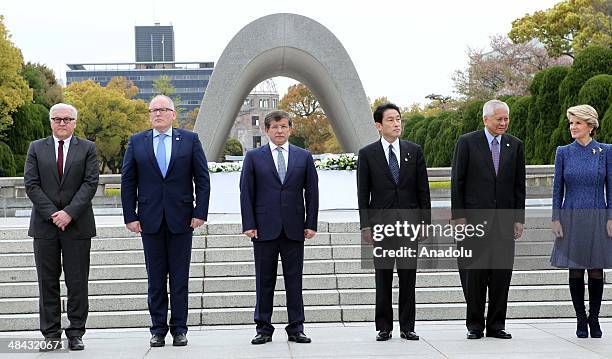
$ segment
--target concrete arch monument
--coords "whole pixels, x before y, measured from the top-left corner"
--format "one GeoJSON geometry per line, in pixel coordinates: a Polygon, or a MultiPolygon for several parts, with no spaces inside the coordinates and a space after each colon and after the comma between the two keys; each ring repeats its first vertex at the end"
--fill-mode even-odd
{"type": "Polygon", "coordinates": [[[372,120],[370,107],[357,72],[347,52],[338,39],[326,28],[312,19],[296,14],[281,13],[266,16],[253,21],[240,30],[228,44],[218,61],[206,90],[194,129],[200,135],[208,158],[215,161],[222,154],[223,146],[244,100],[253,87],[266,79],[277,76],[290,77],[308,86],[319,101],[328,118],[341,146],[348,152],[357,152],[359,148],[377,139],[378,135],[372,120]]]}

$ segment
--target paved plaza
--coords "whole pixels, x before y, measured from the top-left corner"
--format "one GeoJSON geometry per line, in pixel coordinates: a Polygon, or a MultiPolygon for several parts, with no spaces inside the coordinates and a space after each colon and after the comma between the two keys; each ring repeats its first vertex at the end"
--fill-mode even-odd
{"type": "MultiPolygon", "coordinates": [[[[574,334],[575,325],[573,320],[546,319],[532,320],[508,320],[507,329],[515,337],[511,340],[485,338],[478,340],[465,340],[465,327],[461,321],[417,322],[416,330],[422,339],[418,341],[407,341],[399,338],[396,322],[393,340],[386,342],[375,342],[374,323],[327,324],[307,323],[305,331],[314,341],[310,344],[297,344],[287,342],[282,326],[278,325],[272,342],[264,345],[251,345],[250,341],[254,334],[253,326],[230,326],[192,327],[188,333],[189,345],[185,347],[172,347],[170,334],[166,339],[167,346],[162,348],[150,348],[148,344],[149,334],[147,329],[107,329],[89,330],[84,338],[86,349],[81,352],[36,353],[0,354],[0,358],[64,358],[69,357],[93,359],[98,358],[263,358],[468,358],[568,358],[577,359],[600,358],[612,358],[612,343],[607,335],[612,335],[612,319],[602,319],[603,339],[577,339],[574,334]]],[[[40,338],[39,332],[2,332],[0,338],[40,338]]]]}

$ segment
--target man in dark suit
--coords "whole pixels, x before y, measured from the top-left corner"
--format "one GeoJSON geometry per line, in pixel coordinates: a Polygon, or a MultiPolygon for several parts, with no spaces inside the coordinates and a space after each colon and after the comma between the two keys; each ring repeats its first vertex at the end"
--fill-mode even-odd
{"type": "Polygon", "coordinates": [[[168,331],[173,335],[173,346],[187,346],[188,286],[193,230],[201,226],[207,220],[210,190],[209,174],[206,159],[197,133],[171,127],[176,117],[173,101],[167,96],[159,95],[150,100],[149,109],[152,128],[131,136],[124,158],[121,181],[121,192],[124,220],[128,229],[133,232],[141,233],[148,278],[148,306],[152,321],[150,347],[160,347],[165,345],[165,337],[168,331]],[[167,276],[170,281],[171,318],[168,326],[167,319],[168,305],[167,276]],[[195,209],[194,204],[194,183],[195,187],[195,209]]]}
{"type": "MultiPolygon", "coordinates": [[[[359,150],[357,171],[358,203],[363,242],[372,244],[372,228],[377,225],[406,221],[411,224],[431,223],[431,206],[426,163],[421,147],[409,141],[400,140],[401,130],[401,117],[399,108],[395,104],[387,103],[377,107],[373,115],[376,127],[382,136],[379,140],[359,150]]],[[[386,341],[392,337],[393,322],[392,293],[393,269],[396,263],[399,280],[399,309],[400,337],[409,340],[418,340],[419,336],[414,332],[415,320],[415,300],[416,258],[406,259],[382,258],[374,258],[376,290],[376,301],[375,318],[378,341],[386,341]]],[[[416,237],[411,241],[394,237],[385,239],[381,244],[385,249],[395,248],[402,244],[413,249],[417,247],[416,237]]]]}
{"type": "Polygon", "coordinates": [[[475,258],[469,262],[459,258],[458,262],[461,281],[467,306],[466,321],[468,339],[478,339],[483,337],[483,333],[486,328],[486,336],[510,340],[511,334],[505,331],[505,323],[508,293],[511,279],[514,256],[514,240],[520,238],[523,231],[525,200],[525,164],[523,143],[516,137],[506,134],[509,122],[509,109],[506,103],[496,100],[486,102],[483,108],[483,121],[485,128],[460,136],[455,147],[452,169],[452,185],[451,190],[452,218],[459,224],[485,225],[484,236],[466,239],[460,245],[473,248],[475,258]],[[484,314],[488,288],[489,302],[486,324],[484,314]]]}
{"type": "Polygon", "coordinates": [[[274,111],[265,116],[265,128],[270,142],[247,153],[244,159],[240,182],[241,215],[244,234],[251,238],[253,243],[256,278],[256,304],[254,316],[257,334],[250,343],[255,344],[263,344],[271,341],[274,328],[271,322],[274,292],[276,282],[278,255],[281,257],[285,287],[288,316],[288,324],[285,329],[288,335],[288,340],[300,343],[310,343],[311,339],[304,334],[303,323],[305,319],[302,292],[302,281],[304,250],[304,240],[316,236],[318,212],[318,178],[311,153],[287,142],[292,128],[292,121],[288,113],[281,111],[274,111]]]}
{"type": "Polygon", "coordinates": [[[67,292],[67,313],[70,324],[65,330],[70,350],[84,350],[83,338],[88,312],[88,280],[90,257],[91,238],[97,234],[91,202],[96,192],[99,178],[99,170],[96,155],[96,148],[93,142],[73,136],[77,118],[77,110],[71,105],[60,103],[50,107],[50,117],[52,136],[30,143],[24,170],[24,181],[27,194],[33,204],[28,235],[34,238],[33,245],[37,271],[39,290],[40,330],[48,342],[58,341],[61,336],[61,309],[59,280],[63,267],[67,292]]]}

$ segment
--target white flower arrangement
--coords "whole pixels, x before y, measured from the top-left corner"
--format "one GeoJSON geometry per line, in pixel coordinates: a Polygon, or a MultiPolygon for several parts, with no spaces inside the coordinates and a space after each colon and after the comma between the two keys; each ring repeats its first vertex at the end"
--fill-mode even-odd
{"type": "MultiPolygon", "coordinates": [[[[346,154],[325,154],[316,156],[321,159],[315,159],[314,161],[316,169],[321,170],[355,170],[357,165],[357,156],[351,153],[346,154]]],[[[233,172],[238,172],[242,170],[243,161],[238,162],[223,162],[219,163],[215,162],[208,162],[208,168],[210,173],[233,172]]]]}
{"type": "Polygon", "coordinates": [[[346,154],[330,154],[326,155],[319,161],[315,161],[315,165],[317,169],[326,170],[355,170],[357,166],[357,159],[358,157],[351,153],[346,154]]]}
{"type": "Polygon", "coordinates": [[[208,168],[210,173],[229,172],[237,172],[241,171],[242,167],[242,161],[238,162],[221,162],[223,163],[209,162],[208,164],[208,168]]]}

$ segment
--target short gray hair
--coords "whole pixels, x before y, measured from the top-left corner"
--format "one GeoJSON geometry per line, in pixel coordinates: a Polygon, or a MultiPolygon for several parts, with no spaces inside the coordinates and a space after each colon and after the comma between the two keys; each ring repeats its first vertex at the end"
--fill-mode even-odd
{"type": "Polygon", "coordinates": [[[154,101],[154,100],[158,98],[162,98],[168,101],[170,108],[174,111],[175,109],[173,100],[168,96],[160,94],[153,97],[149,103],[149,104],[154,101]]]}
{"type": "Polygon", "coordinates": [[[494,115],[495,111],[500,108],[501,108],[505,109],[508,113],[509,115],[510,111],[509,107],[505,102],[498,100],[489,100],[484,104],[483,109],[483,119],[486,117],[490,117],[494,115]]]}
{"type": "Polygon", "coordinates": [[[78,112],[76,108],[73,106],[69,104],[63,103],[58,103],[54,105],[49,109],[49,116],[50,122],[53,115],[53,113],[58,110],[68,110],[71,114],[71,115],[76,121],[78,112]]]}

